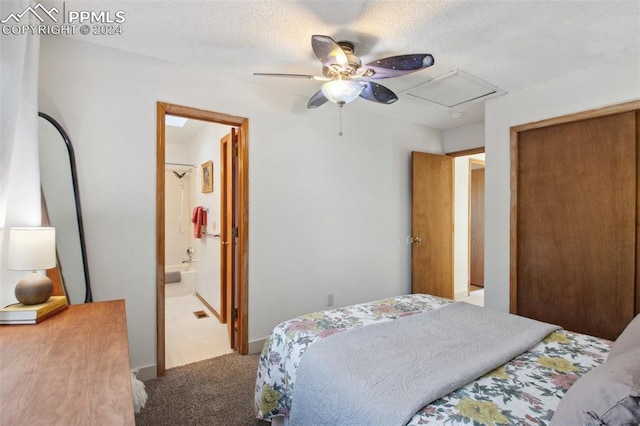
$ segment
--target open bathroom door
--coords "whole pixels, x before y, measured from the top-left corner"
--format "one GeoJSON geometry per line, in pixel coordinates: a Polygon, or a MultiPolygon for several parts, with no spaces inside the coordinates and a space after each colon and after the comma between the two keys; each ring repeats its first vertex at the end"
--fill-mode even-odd
{"type": "Polygon", "coordinates": [[[234,148],[237,144],[237,134],[235,128],[231,128],[231,132],[223,137],[220,142],[221,150],[221,257],[221,286],[222,316],[227,325],[231,349],[237,349],[237,302],[236,294],[237,290],[236,281],[237,276],[236,265],[237,235],[237,221],[234,213],[237,200],[237,190],[234,177],[237,174],[233,171],[237,165],[234,148]]]}

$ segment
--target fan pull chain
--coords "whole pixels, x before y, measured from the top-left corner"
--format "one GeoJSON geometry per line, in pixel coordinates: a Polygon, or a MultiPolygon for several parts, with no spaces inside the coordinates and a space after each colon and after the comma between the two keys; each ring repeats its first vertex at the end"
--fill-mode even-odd
{"type": "Polygon", "coordinates": [[[343,130],[342,132],[343,127],[342,120],[342,111],[344,104],[344,102],[340,102],[338,103],[339,109],[339,136],[342,137],[343,135],[343,130]]]}

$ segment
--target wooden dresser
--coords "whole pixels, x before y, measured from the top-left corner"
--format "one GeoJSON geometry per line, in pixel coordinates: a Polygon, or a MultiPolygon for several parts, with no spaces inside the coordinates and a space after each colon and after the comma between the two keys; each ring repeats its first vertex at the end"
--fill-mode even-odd
{"type": "Polygon", "coordinates": [[[134,417],[125,308],[124,299],[71,306],[64,311],[35,325],[0,325],[0,425],[135,425],[134,417]]]}

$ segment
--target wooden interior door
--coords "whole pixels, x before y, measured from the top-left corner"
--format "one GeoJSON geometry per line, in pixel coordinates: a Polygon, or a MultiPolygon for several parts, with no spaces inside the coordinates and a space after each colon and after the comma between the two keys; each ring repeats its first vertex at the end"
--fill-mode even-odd
{"type": "Polygon", "coordinates": [[[224,136],[220,141],[221,153],[221,236],[220,240],[221,248],[221,316],[227,327],[231,349],[237,349],[236,337],[237,327],[236,292],[235,280],[236,276],[235,264],[237,239],[234,234],[236,228],[234,210],[234,206],[236,202],[236,192],[234,186],[234,147],[237,143],[236,131],[233,127],[230,133],[224,136]]]}
{"type": "Polygon", "coordinates": [[[484,161],[470,160],[470,176],[469,199],[469,226],[470,230],[469,241],[469,284],[480,287],[484,287],[484,207],[485,185],[485,172],[484,161]]]}
{"type": "Polygon", "coordinates": [[[453,157],[417,152],[412,153],[412,293],[424,293],[454,299],[453,266],[453,157]]]}
{"type": "Polygon", "coordinates": [[[570,330],[614,340],[634,315],[636,244],[636,180],[637,164],[635,111],[555,125],[519,132],[517,140],[517,217],[516,314],[557,324],[570,330]]]}

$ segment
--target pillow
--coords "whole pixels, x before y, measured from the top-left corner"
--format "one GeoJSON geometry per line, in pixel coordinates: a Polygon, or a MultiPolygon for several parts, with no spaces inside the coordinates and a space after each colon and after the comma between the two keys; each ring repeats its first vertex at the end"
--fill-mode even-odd
{"type": "Polygon", "coordinates": [[[597,425],[640,425],[640,347],[621,354],[591,370],[577,380],[569,389],[559,404],[550,424],[554,426],[597,425]]]}
{"type": "Polygon", "coordinates": [[[640,348],[640,313],[632,320],[614,342],[611,348],[611,350],[608,356],[608,360],[613,358],[633,348],[640,348]]]}

